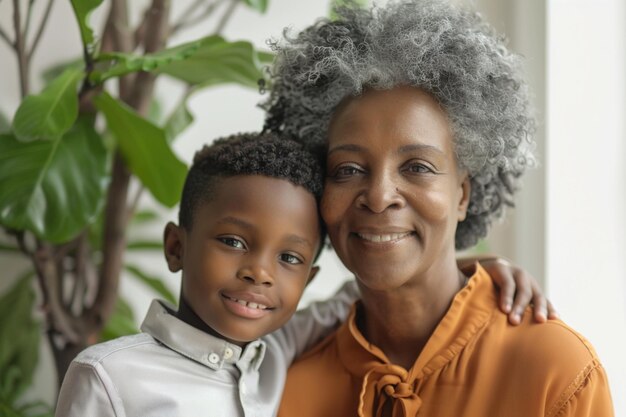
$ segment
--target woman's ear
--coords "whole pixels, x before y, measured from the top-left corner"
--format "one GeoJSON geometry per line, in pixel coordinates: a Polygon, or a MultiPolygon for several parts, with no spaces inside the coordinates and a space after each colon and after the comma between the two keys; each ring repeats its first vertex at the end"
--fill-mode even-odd
{"type": "Polygon", "coordinates": [[[460,184],[461,190],[461,198],[459,202],[458,209],[458,222],[465,220],[470,199],[471,191],[471,184],[469,175],[466,173],[464,173],[462,178],[463,178],[461,185],[460,184]]]}
{"type": "Polygon", "coordinates": [[[184,235],[185,231],[180,227],[171,222],[168,222],[164,230],[164,253],[170,272],[177,272],[181,270],[183,265],[182,262],[184,251],[184,235]]]}

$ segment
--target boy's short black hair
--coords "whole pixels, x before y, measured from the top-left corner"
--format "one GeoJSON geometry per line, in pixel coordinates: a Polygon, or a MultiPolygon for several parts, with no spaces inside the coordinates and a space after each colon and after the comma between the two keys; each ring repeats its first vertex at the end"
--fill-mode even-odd
{"type": "MultiPolygon", "coordinates": [[[[258,133],[240,133],[217,139],[211,145],[206,145],[195,154],[193,163],[186,177],[179,209],[179,225],[188,231],[192,228],[194,212],[198,205],[210,201],[213,195],[214,186],[219,179],[242,175],[260,175],[287,180],[293,184],[301,186],[314,195],[318,206],[322,194],[324,175],[321,156],[308,150],[300,143],[288,138],[279,136],[275,133],[258,133]]],[[[326,235],[323,222],[320,217],[320,252],[326,235]]]]}

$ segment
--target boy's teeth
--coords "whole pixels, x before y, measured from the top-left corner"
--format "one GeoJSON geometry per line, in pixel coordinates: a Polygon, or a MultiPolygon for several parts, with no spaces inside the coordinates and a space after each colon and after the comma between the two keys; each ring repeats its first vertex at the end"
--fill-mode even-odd
{"type": "Polygon", "coordinates": [[[243,300],[239,300],[234,298],[230,298],[234,301],[242,305],[249,307],[249,308],[265,310],[268,307],[262,304],[258,304],[253,302],[247,302],[243,300]]]}
{"type": "Polygon", "coordinates": [[[410,232],[406,232],[402,233],[395,233],[378,235],[374,234],[365,234],[359,233],[358,236],[363,239],[366,240],[377,243],[383,242],[387,242],[399,239],[404,237],[410,234],[410,232]]]}

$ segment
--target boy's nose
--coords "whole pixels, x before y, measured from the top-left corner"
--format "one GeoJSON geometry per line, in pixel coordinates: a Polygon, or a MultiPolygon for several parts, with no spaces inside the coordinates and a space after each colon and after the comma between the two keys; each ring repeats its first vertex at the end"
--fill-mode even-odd
{"type": "Polygon", "coordinates": [[[237,274],[237,277],[253,285],[257,285],[272,286],[274,281],[270,273],[265,268],[260,265],[253,265],[240,268],[237,274]]]}

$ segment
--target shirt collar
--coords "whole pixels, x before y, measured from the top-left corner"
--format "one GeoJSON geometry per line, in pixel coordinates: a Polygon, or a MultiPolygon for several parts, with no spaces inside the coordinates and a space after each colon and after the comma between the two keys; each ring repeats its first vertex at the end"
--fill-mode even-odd
{"type": "Polygon", "coordinates": [[[242,370],[246,369],[258,370],[264,357],[266,348],[265,343],[261,339],[249,343],[243,348],[204,332],[184,322],[170,312],[176,310],[171,304],[158,300],[153,300],[142,324],[141,329],[169,348],[195,361],[215,370],[220,369],[226,364],[235,365],[242,370]]]}
{"type": "MultiPolygon", "coordinates": [[[[434,331],[407,376],[411,379],[421,378],[442,367],[458,354],[476,332],[486,324],[497,305],[496,297],[491,278],[477,262],[475,271],[465,287],[455,296],[446,314],[434,331]]],[[[381,349],[367,341],[359,330],[356,324],[356,312],[359,307],[358,302],[353,306],[347,321],[339,330],[337,334],[337,341],[342,362],[353,375],[362,377],[376,364],[392,364],[381,349]]]]}
{"type": "Polygon", "coordinates": [[[476,271],[466,286],[454,298],[448,311],[433,333],[411,369],[407,370],[391,363],[384,353],[365,339],[356,325],[356,316],[358,304],[354,305],[348,320],[337,333],[338,350],[341,362],[351,374],[363,379],[358,410],[358,416],[382,416],[384,407],[389,407],[394,417],[417,415],[423,400],[418,396],[419,388],[425,377],[449,363],[488,321],[496,308],[496,300],[491,277],[476,263],[476,271]]]}

